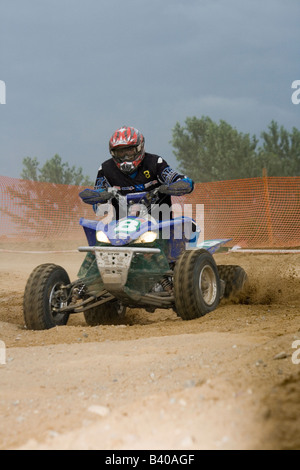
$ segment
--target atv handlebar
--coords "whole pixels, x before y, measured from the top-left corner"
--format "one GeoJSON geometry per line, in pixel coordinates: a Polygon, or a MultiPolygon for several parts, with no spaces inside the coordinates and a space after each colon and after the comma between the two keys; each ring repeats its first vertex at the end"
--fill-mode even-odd
{"type": "Polygon", "coordinates": [[[144,197],[149,201],[159,192],[160,188],[157,188],[151,191],[147,192],[136,193],[125,195],[127,196],[122,196],[117,188],[113,187],[109,187],[107,190],[101,191],[90,189],[87,188],[79,193],[80,198],[86,203],[92,205],[100,203],[105,203],[114,198],[119,200],[125,198],[128,200],[131,199],[136,200],[137,203],[141,201],[144,197]],[[129,197],[132,196],[132,198],[129,197]]]}
{"type": "Polygon", "coordinates": [[[101,191],[97,190],[90,189],[86,189],[80,192],[79,195],[84,202],[91,205],[105,203],[114,198],[120,200],[125,198],[127,202],[131,199],[136,201],[138,203],[144,199],[148,204],[152,202],[153,198],[159,193],[170,196],[174,195],[174,196],[178,195],[179,196],[191,192],[191,185],[186,179],[182,179],[170,184],[171,185],[164,184],[148,192],[140,192],[129,194],[122,196],[119,191],[116,187],[110,187],[106,190],[101,191]]]}

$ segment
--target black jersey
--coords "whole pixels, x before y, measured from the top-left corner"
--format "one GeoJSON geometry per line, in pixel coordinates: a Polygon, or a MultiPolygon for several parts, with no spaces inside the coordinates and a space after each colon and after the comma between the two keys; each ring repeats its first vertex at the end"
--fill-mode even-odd
{"type": "MultiPolygon", "coordinates": [[[[95,189],[106,189],[111,186],[116,187],[122,195],[126,195],[130,193],[147,192],[156,188],[163,184],[167,184],[168,185],[180,179],[184,178],[184,175],[180,174],[171,168],[165,160],[160,156],[148,153],[145,153],[145,156],[133,177],[130,175],[125,174],[120,170],[118,168],[112,158],[104,162],[98,171],[97,178],[95,184],[95,189]]],[[[156,204],[167,204],[171,208],[171,196],[160,194],[156,204]]]]}

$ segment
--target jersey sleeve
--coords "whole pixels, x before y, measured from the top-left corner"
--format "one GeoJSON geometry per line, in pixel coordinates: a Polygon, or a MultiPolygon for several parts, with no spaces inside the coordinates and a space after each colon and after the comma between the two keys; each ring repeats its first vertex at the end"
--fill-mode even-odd
{"type": "Polygon", "coordinates": [[[111,186],[108,181],[106,177],[105,178],[104,173],[101,166],[98,171],[94,187],[94,189],[99,190],[106,190],[111,186]]]}
{"type": "Polygon", "coordinates": [[[180,179],[184,178],[184,175],[179,174],[178,172],[172,169],[169,165],[162,157],[158,157],[157,164],[157,177],[160,183],[165,184],[170,184],[180,179]]]}
{"type": "Polygon", "coordinates": [[[172,169],[164,159],[160,157],[158,157],[157,166],[157,174],[159,182],[163,184],[169,185],[179,180],[183,180],[184,179],[188,180],[192,182],[192,180],[186,176],[177,172],[176,170],[172,169]]]}

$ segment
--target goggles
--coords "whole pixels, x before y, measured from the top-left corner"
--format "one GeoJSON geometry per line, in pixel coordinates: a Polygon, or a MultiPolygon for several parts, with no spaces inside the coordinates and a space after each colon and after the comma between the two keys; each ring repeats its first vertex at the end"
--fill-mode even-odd
{"type": "Polygon", "coordinates": [[[137,155],[138,155],[140,150],[140,146],[132,146],[130,147],[121,147],[113,149],[111,149],[111,154],[115,160],[116,162],[121,163],[126,161],[130,162],[135,160],[137,155]]]}

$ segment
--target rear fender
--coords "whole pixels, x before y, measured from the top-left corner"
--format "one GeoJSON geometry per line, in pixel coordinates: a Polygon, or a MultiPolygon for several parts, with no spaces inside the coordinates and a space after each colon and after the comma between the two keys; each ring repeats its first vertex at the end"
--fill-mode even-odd
{"type": "Polygon", "coordinates": [[[215,239],[213,240],[206,240],[198,244],[197,245],[196,249],[201,249],[201,248],[206,250],[210,253],[213,254],[223,245],[227,243],[233,239],[215,239]]]}

